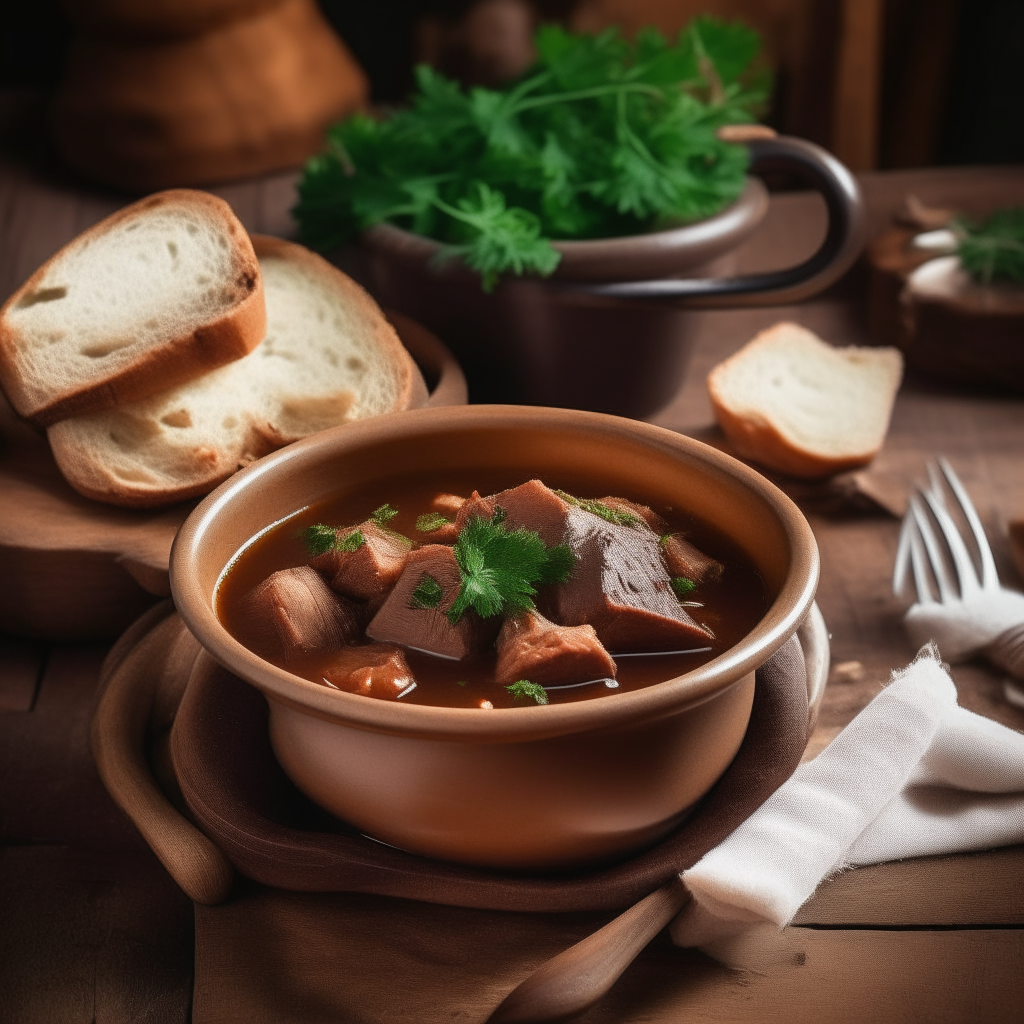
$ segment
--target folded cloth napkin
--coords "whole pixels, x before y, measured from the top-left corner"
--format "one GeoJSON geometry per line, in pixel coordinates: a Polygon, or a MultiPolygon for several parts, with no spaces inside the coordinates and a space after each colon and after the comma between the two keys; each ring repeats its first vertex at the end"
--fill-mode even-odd
{"type": "Polygon", "coordinates": [[[966,601],[931,602],[914,604],[905,615],[904,624],[911,639],[918,647],[930,640],[935,641],[944,658],[955,663],[982,653],[1004,633],[1024,623],[1024,594],[1006,589],[980,592],[966,601]]]}
{"type": "Polygon", "coordinates": [[[800,766],[791,778],[723,842],[681,875],[694,899],[672,924],[671,935],[678,946],[703,946],[715,955],[715,945],[758,924],[784,928],[822,880],[843,869],[903,858],[989,848],[1024,841],[1024,735],[958,706],[955,686],[944,668],[935,645],[930,643],[816,758],[800,766]]]}

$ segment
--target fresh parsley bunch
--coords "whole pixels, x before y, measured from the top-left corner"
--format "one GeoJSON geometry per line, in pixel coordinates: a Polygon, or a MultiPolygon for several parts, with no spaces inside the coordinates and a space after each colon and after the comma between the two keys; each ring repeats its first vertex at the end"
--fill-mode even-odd
{"type": "Polygon", "coordinates": [[[999,210],[981,224],[973,225],[962,223],[958,225],[961,235],[958,252],[962,264],[975,280],[983,284],[989,284],[995,281],[1006,281],[1024,285],[1024,206],[999,210]]]}
{"type": "Polygon", "coordinates": [[[524,78],[505,89],[463,88],[424,65],[416,69],[417,90],[410,107],[381,121],[359,114],[329,129],[326,152],[308,161],[294,212],[304,241],[318,249],[330,248],[384,220],[446,243],[446,250],[479,271],[488,291],[502,273],[550,275],[560,260],[549,239],[597,238],[637,233],[712,216],[740,194],[748,161],[746,148],[718,140],[716,130],[725,124],[749,122],[768,97],[769,77],[756,69],[761,39],[746,26],[699,17],[671,44],[654,29],[644,30],[630,43],[611,28],[596,36],[576,35],[554,26],[541,27],[535,39],[539,62],[524,78]]]}

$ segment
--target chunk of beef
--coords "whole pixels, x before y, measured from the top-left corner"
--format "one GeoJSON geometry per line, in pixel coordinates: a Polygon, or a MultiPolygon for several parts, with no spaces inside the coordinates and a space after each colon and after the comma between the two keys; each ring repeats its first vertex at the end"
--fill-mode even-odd
{"type": "Polygon", "coordinates": [[[665,534],[668,529],[668,523],[648,506],[633,502],[624,498],[612,496],[595,499],[600,503],[616,511],[624,512],[637,517],[645,523],[654,532],[659,535],[665,534]]]}
{"type": "Polygon", "coordinates": [[[394,700],[416,684],[401,649],[391,644],[371,644],[347,647],[338,652],[323,673],[324,680],[337,689],[380,699],[394,700]]]}
{"type": "Polygon", "coordinates": [[[277,571],[256,587],[244,600],[244,614],[248,644],[257,654],[287,663],[299,655],[330,651],[358,641],[362,633],[362,608],[332,591],[315,571],[307,566],[277,571]]]}
{"type": "Polygon", "coordinates": [[[525,528],[537,532],[547,546],[553,546],[564,542],[567,516],[573,507],[539,480],[534,479],[516,487],[500,492],[492,497],[492,504],[503,508],[506,513],[505,525],[511,529],[525,528]]]}
{"type": "Polygon", "coordinates": [[[452,547],[431,543],[412,552],[396,585],[368,626],[365,633],[373,640],[400,644],[457,660],[484,651],[493,641],[501,624],[498,618],[482,620],[473,609],[468,609],[453,626],[444,613],[452,606],[461,586],[461,576],[452,547]],[[433,590],[435,598],[439,588],[440,594],[437,604],[432,607],[424,607],[423,597],[433,590]]]}
{"type": "Polygon", "coordinates": [[[714,636],[707,627],[696,622],[680,604],[671,586],[658,537],[645,523],[628,526],[613,524],[562,499],[537,479],[493,496],[496,503],[506,510],[508,527],[535,530],[548,545],[567,544],[577,558],[572,575],[566,583],[553,585],[537,602],[555,622],[569,626],[591,623],[605,648],[613,652],[675,649],[709,642],[714,636]]]}
{"type": "Polygon", "coordinates": [[[332,589],[345,596],[370,602],[371,606],[378,607],[399,578],[411,549],[411,541],[368,520],[351,529],[341,529],[336,532],[339,542],[356,531],[362,534],[365,542],[353,551],[333,549],[312,559],[309,564],[326,578],[332,589]]]}
{"type": "Polygon", "coordinates": [[[466,498],[454,494],[442,492],[435,495],[431,501],[429,510],[435,512],[448,516],[454,520],[460,510],[467,500],[466,498]]]}
{"type": "Polygon", "coordinates": [[[720,578],[724,569],[723,564],[705,554],[685,539],[684,534],[676,533],[668,537],[663,544],[663,553],[670,576],[687,578],[698,584],[707,581],[713,581],[720,578]]]}
{"type": "Polygon", "coordinates": [[[455,521],[456,534],[473,518],[481,518],[489,520],[493,518],[495,511],[495,501],[493,497],[487,498],[481,496],[476,490],[471,495],[461,507],[455,521]]]}
{"type": "Polygon", "coordinates": [[[506,619],[497,639],[498,656],[495,680],[503,686],[524,678],[540,684],[569,684],[604,678],[615,678],[616,664],[601,644],[593,627],[589,625],[558,626],[535,610],[506,619]]]}

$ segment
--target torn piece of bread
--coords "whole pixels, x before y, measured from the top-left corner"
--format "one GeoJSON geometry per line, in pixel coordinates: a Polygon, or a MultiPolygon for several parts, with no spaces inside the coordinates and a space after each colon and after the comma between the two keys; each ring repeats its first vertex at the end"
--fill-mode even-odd
{"type": "Polygon", "coordinates": [[[247,233],[226,202],[206,192],[174,190],[152,195],[121,210],[79,235],[38,269],[0,308],[0,385],[19,414],[39,425],[108,408],[161,391],[246,355],[262,340],[266,324],[263,290],[257,260],[247,233]]]}
{"type": "Polygon", "coordinates": [[[881,448],[888,428],[892,406],[902,378],[903,359],[897,348],[834,348],[798,324],[782,322],[762,332],[739,351],[713,369],[706,382],[718,422],[739,456],[800,478],[819,478],[868,463],[881,448]]]}
{"type": "Polygon", "coordinates": [[[268,322],[267,335],[252,353],[191,382],[104,413],[64,420],[50,427],[48,435],[59,468],[74,488],[90,498],[131,507],[155,507],[206,493],[239,468],[277,448],[315,432],[352,420],[414,407],[424,403],[428,394],[420,373],[376,304],[354,281],[305,248],[273,238],[253,236],[263,276],[268,322]]]}

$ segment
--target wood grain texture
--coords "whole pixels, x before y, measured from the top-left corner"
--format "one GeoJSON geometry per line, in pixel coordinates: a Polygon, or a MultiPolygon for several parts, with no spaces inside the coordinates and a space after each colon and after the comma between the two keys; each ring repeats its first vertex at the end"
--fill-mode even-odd
{"type": "Polygon", "coordinates": [[[64,844],[82,847],[142,849],[142,840],[107,795],[94,766],[88,743],[89,726],[104,646],[61,646],[51,650],[32,710],[0,711],[0,844],[64,844]]]}
{"type": "MultiPolygon", "coordinates": [[[[523,915],[427,906],[412,902],[370,896],[284,894],[255,887],[222,907],[196,909],[197,965],[194,1024],[358,1021],[362,1024],[408,1020],[423,1024],[456,1021],[481,1023],[515,985],[549,958],[606,923],[599,914],[523,915]]],[[[682,1022],[737,1022],[795,1024],[830,1022],[1017,1022],[1024,991],[1024,930],[908,931],[790,928],[773,944],[748,953],[749,969],[732,971],[694,951],[678,950],[661,937],[647,948],[599,1004],[579,1019],[582,1024],[678,1024],[682,1022]]]]}
{"type": "Polygon", "coordinates": [[[190,1017],[193,945],[193,908],[148,851],[125,853],[100,852],[59,846],[22,846],[0,849],[0,1016],[6,1024],[188,1024],[190,1017]]]}
{"type": "Polygon", "coordinates": [[[545,963],[509,993],[489,1018],[489,1024],[536,1024],[576,1016],[593,1006],[601,999],[647,945],[690,901],[690,894],[679,879],[673,879],[603,927],[545,963]]]}
{"type": "Polygon", "coordinates": [[[1004,926],[1024,927],[1024,887],[1019,883],[1024,866],[1024,846],[954,856],[922,858],[862,868],[842,874],[823,883],[811,899],[798,912],[793,921],[798,925],[839,927],[850,926],[910,928],[1004,926]]]}

